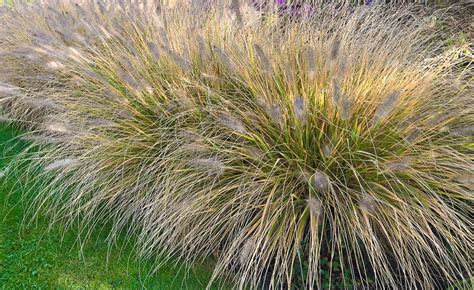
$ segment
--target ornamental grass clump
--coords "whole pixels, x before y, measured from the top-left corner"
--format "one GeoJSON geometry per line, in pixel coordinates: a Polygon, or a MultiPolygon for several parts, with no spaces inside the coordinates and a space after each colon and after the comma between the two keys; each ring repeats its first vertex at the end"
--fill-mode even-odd
{"type": "MultiPolygon", "coordinates": [[[[472,275],[472,217],[474,157],[472,131],[474,112],[471,62],[457,49],[432,40],[438,36],[417,14],[415,7],[376,5],[369,7],[322,5],[313,7],[310,13],[300,18],[272,17],[272,12],[260,13],[249,4],[233,1],[198,11],[183,5],[158,5],[153,1],[82,1],[78,4],[47,5],[55,1],[38,1],[35,7],[24,3],[2,12],[1,20],[11,22],[0,34],[7,52],[21,34],[25,52],[43,56],[47,74],[59,73],[44,91],[29,82],[13,83],[32,99],[57,105],[58,110],[50,111],[26,137],[44,139],[24,154],[33,161],[25,176],[45,185],[32,201],[35,211],[51,215],[52,220],[71,225],[78,221],[86,236],[95,227],[110,223],[109,242],[123,232],[136,237],[138,253],[143,257],[178,258],[188,263],[216,254],[217,261],[211,285],[219,276],[230,279],[237,288],[319,288],[323,287],[435,288],[472,275]],[[35,36],[53,34],[51,43],[32,43],[35,36]],[[67,28],[68,41],[55,34],[67,28]],[[39,22],[26,21],[32,17],[39,22]]],[[[33,70],[31,76],[43,76],[42,71],[33,70]]]]}

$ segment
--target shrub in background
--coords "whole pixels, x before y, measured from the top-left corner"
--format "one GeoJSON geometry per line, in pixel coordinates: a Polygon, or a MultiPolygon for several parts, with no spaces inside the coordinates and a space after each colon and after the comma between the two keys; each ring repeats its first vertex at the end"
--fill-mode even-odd
{"type": "MultiPolygon", "coordinates": [[[[0,43],[4,44],[2,53],[14,55],[5,64],[4,96],[13,91],[55,106],[33,127],[31,135],[42,143],[39,151],[25,153],[33,162],[25,176],[45,185],[45,189],[33,199],[34,210],[49,213],[52,221],[73,225],[77,220],[87,236],[91,228],[111,222],[110,241],[123,231],[138,237],[137,248],[143,257],[179,258],[189,263],[214,254],[218,256],[214,277],[227,276],[237,286],[288,288],[292,286],[312,288],[373,286],[380,288],[436,288],[472,274],[472,213],[474,158],[472,133],[474,125],[471,64],[455,45],[449,49],[435,40],[440,35],[417,14],[414,6],[317,6],[297,19],[259,13],[248,3],[229,1],[200,11],[177,4],[172,8],[149,1],[81,1],[77,4],[41,0],[34,5],[20,4],[1,11],[0,43]],[[33,78],[44,78],[39,82],[16,82],[15,76],[27,77],[22,68],[33,78]]],[[[28,116],[19,110],[17,116],[28,116]]]]}

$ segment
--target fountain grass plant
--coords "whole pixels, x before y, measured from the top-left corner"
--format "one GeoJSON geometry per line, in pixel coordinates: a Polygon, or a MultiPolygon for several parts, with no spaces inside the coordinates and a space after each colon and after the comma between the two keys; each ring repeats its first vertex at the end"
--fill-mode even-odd
{"type": "MultiPolygon", "coordinates": [[[[50,104],[56,109],[46,112],[25,137],[36,141],[34,151],[25,151],[23,158],[34,161],[23,177],[45,185],[45,189],[32,200],[32,211],[50,214],[52,222],[71,224],[80,221],[85,236],[108,221],[113,225],[108,237],[111,243],[123,232],[138,237],[137,248],[141,256],[181,260],[188,263],[213,255],[218,258],[212,282],[222,276],[233,281],[237,288],[341,287],[414,288],[436,288],[472,275],[472,217],[474,157],[473,146],[474,107],[472,80],[472,62],[459,48],[434,41],[440,35],[416,13],[416,6],[378,5],[367,7],[315,5],[310,13],[294,18],[256,11],[252,6],[238,1],[223,2],[203,9],[176,4],[171,7],[151,1],[82,1],[77,5],[55,1],[40,1],[4,9],[0,15],[2,24],[0,41],[4,54],[13,54],[16,61],[7,63],[2,96],[11,96],[12,90],[37,102],[50,104]],[[28,77],[43,79],[47,83],[10,81],[24,69],[29,67],[28,77]]],[[[28,115],[20,109],[16,116],[28,115]]]]}

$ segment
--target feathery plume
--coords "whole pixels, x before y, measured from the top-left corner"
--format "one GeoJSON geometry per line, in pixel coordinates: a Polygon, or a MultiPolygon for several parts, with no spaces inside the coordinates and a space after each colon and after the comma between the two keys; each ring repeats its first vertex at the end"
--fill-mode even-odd
{"type": "Polygon", "coordinates": [[[52,108],[57,107],[57,105],[54,101],[46,99],[41,99],[26,97],[22,99],[22,100],[26,103],[39,108],[52,108]]]}
{"type": "Polygon", "coordinates": [[[19,139],[29,142],[33,142],[39,144],[44,144],[48,145],[53,144],[58,144],[66,142],[68,139],[65,137],[53,137],[49,136],[35,135],[30,134],[23,136],[19,139]]]}
{"type": "Polygon", "coordinates": [[[294,100],[294,112],[296,116],[301,122],[305,123],[306,121],[307,111],[307,107],[305,98],[301,96],[297,96],[294,100]]]}
{"type": "Polygon", "coordinates": [[[410,131],[405,139],[408,144],[413,144],[416,140],[422,131],[418,128],[416,128],[410,131]]]}
{"type": "Polygon", "coordinates": [[[32,37],[33,42],[37,44],[46,44],[53,43],[54,41],[51,35],[44,31],[38,30],[38,28],[35,28],[31,35],[32,37]]]}
{"type": "Polygon", "coordinates": [[[395,106],[398,101],[401,94],[401,92],[399,91],[395,91],[388,95],[388,96],[385,100],[376,111],[374,115],[373,123],[376,123],[388,116],[395,106]]]}
{"type": "Polygon", "coordinates": [[[270,114],[271,110],[270,104],[267,101],[263,96],[259,95],[257,95],[256,98],[256,102],[259,107],[265,112],[268,114],[270,114]]]}
{"type": "Polygon", "coordinates": [[[349,119],[351,115],[351,111],[353,103],[352,99],[348,96],[342,93],[340,86],[340,83],[339,78],[335,77],[333,80],[332,88],[333,86],[332,95],[332,100],[334,105],[337,109],[340,117],[343,120],[347,120],[349,119]]]}
{"type": "Polygon", "coordinates": [[[158,47],[155,43],[151,42],[148,42],[147,45],[148,48],[151,53],[156,60],[159,60],[161,55],[160,54],[158,47]]]}
{"type": "Polygon", "coordinates": [[[252,146],[247,149],[247,151],[250,156],[251,157],[257,160],[260,160],[265,156],[265,152],[261,150],[258,148],[252,146]]]}
{"type": "Polygon", "coordinates": [[[91,61],[90,59],[86,58],[84,54],[77,49],[73,47],[68,47],[68,51],[66,54],[67,57],[79,63],[86,62],[86,63],[90,63],[91,61]]]}
{"type": "Polygon", "coordinates": [[[207,60],[208,51],[207,50],[207,44],[205,40],[203,39],[201,35],[198,35],[197,38],[198,47],[199,55],[200,56],[202,60],[207,60]]]}
{"type": "Polygon", "coordinates": [[[460,183],[468,188],[470,189],[468,190],[474,190],[474,174],[470,173],[469,173],[465,175],[459,175],[454,177],[454,181],[460,183]]]}
{"type": "Polygon", "coordinates": [[[239,25],[242,25],[243,21],[243,19],[241,11],[241,5],[240,1],[242,0],[232,0],[231,5],[230,3],[230,8],[234,15],[235,15],[235,19],[239,25]]]}
{"type": "Polygon", "coordinates": [[[0,98],[4,96],[18,95],[18,88],[14,86],[4,84],[0,83],[0,98]]]}
{"type": "Polygon", "coordinates": [[[46,125],[46,130],[51,132],[58,133],[67,134],[71,133],[71,131],[69,127],[67,125],[59,123],[50,123],[46,125]]]}
{"type": "Polygon", "coordinates": [[[202,77],[210,80],[215,81],[219,80],[219,76],[215,75],[217,74],[209,73],[203,73],[205,72],[201,73],[201,75],[202,77]]]}
{"type": "Polygon", "coordinates": [[[100,1],[97,1],[97,5],[99,9],[100,14],[103,15],[107,12],[107,10],[105,4],[102,0],[98,0],[100,1]]]}
{"type": "Polygon", "coordinates": [[[163,45],[161,47],[168,56],[174,61],[178,64],[179,67],[185,71],[189,70],[190,69],[190,65],[188,61],[170,48],[170,47],[163,45]]]}
{"type": "Polygon", "coordinates": [[[311,184],[314,189],[318,192],[322,193],[326,193],[329,189],[330,185],[330,181],[328,176],[322,172],[318,170],[316,170],[312,176],[311,179],[311,184]]]}
{"type": "Polygon", "coordinates": [[[451,111],[450,111],[447,110],[440,113],[434,115],[430,120],[428,124],[430,126],[438,126],[442,124],[448,120],[454,117],[455,117],[451,111]]]}
{"type": "Polygon", "coordinates": [[[168,47],[170,47],[171,46],[169,40],[166,30],[162,27],[160,27],[159,30],[159,37],[161,44],[161,46],[168,47]]]}
{"type": "Polygon", "coordinates": [[[262,66],[262,67],[266,72],[271,71],[272,65],[271,67],[271,63],[269,59],[266,55],[262,48],[257,44],[254,44],[254,49],[262,66]]]}
{"type": "Polygon", "coordinates": [[[374,211],[376,207],[376,201],[372,196],[368,195],[364,195],[364,196],[360,198],[359,202],[359,206],[363,209],[369,212],[374,212],[374,211]]]}
{"type": "Polygon", "coordinates": [[[87,42],[91,40],[89,36],[84,36],[80,33],[76,32],[72,32],[71,34],[67,36],[71,41],[75,41],[84,45],[87,45],[87,42]]]}
{"type": "Polygon", "coordinates": [[[340,101],[341,102],[340,107],[340,111],[339,109],[340,115],[342,120],[346,120],[350,119],[353,102],[351,98],[350,97],[346,95],[342,95],[342,97],[340,101]]]}
{"type": "Polygon", "coordinates": [[[293,85],[295,82],[296,78],[295,74],[296,74],[295,70],[292,68],[292,64],[290,60],[288,59],[284,59],[283,62],[282,68],[282,72],[285,77],[287,83],[291,85],[293,85]]]}
{"type": "Polygon", "coordinates": [[[322,153],[323,155],[326,159],[331,157],[333,153],[333,147],[331,143],[329,142],[325,142],[322,147],[322,153]]]}
{"type": "Polygon", "coordinates": [[[97,127],[112,127],[116,126],[116,123],[110,120],[105,119],[101,118],[95,118],[91,120],[91,125],[97,127]]]}
{"type": "Polygon", "coordinates": [[[121,79],[124,81],[125,85],[126,85],[136,91],[140,91],[141,87],[140,83],[136,80],[134,76],[133,76],[129,73],[128,68],[124,68],[126,69],[120,69],[118,70],[118,74],[119,74],[121,79]]]}
{"type": "Polygon", "coordinates": [[[178,134],[177,138],[184,141],[185,142],[200,142],[204,139],[203,138],[200,134],[193,130],[189,129],[182,129],[178,134]]]}
{"type": "Polygon", "coordinates": [[[153,95],[154,91],[153,87],[148,85],[147,85],[145,86],[144,87],[145,90],[148,94],[153,95]]]}
{"type": "Polygon", "coordinates": [[[332,43],[330,49],[330,54],[329,56],[331,61],[335,61],[337,58],[339,54],[340,50],[340,45],[341,45],[339,40],[335,39],[332,43]]]}
{"type": "Polygon", "coordinates": [[[225,170],[225,167],[222,161],[221,161],[216,158],[197,158],[190,161],[189,160],[189,165],[194,166],[192,167],[203,169],[208,171],[208,173],[214,175],[219,176],[223,174],[225,170]]]}
{"type": "Polygon", "coordinates": [[[474,136],[474,125],[463,125],[465,126],[458,127],[452,130],[452,134],[459,137],[469,137],[474,136]]]}
{"type": "Polygon", "coordinates": [[[388,170],[392,172],[400,172],[410,168],[412,162],[412,158],[408,157],[406,157],[399,160],[391,161],[386,163],[385,166],[387,169],[388,170]]]}
{"type": "Polygon", "coordinates": [[[307,204],[310,211],[313,216],[318,217],[322,214],[323,209],[322,204],[320,200],[314,197],[310,197],[307,201],[307,204]]]}
{"type": "Polygon", "coordinates": [[[333,105],[337,107],[342,97],[339,81],[338,79],[334,78],[332,84],[332,89],[333,87],[332,94],[333,105]]]}
{"type": "Polygon", "coordinates": [[[65,158],[66,159],[57,160],[51,163],[44,168],[45,171],[50,171],[63,168],[68,166],[72,165],[77,162],[75,159],[65,158]]]}
{"type": "Polygon", "coordinates": [[[310,47],[305,51],[306,57],[306,62],[308,66],[307,69],[307,73],[309,77],[310,78],[314,78],[316,70],[316,58],[314,49],[311,47],[310,47]]]}
{"type": "Polygon", "coordinates": [[[224,64],[229,68],[227,69],[234,70],[235,68],[235,67],[232,61],[224,51],[220,48],[216,46],[213,46],[213,50],[224,64]]]}
{"type": "Polygon", "coordinates": [[[125,109],[120,110],[117,115],[119,117],[122,119],[132,119],[134,116],[133,112],[130,111],[130,110],[123,108],[125,109]]]}
{"type": "Polygon", "coordinates": [[[64,69],[65,67],[62,63],[55,61],[51,61],[47,63],[46,66],[48,69],[55,70],[64,69]]]}
{"type": "Polygon", "coordinates": [[[102,84],[104,84],[109,85],[109,84],[108,80],[103,77],[103,76],[92,69],[87,69],[83,70],[83,76],[77,80],[83,81],[82,78],[86,77],[94,81],[96,81],[102,84]]]}
{"type": "MultiPolygon", "coordinates": [[[[15,53],[17,53],[21,55],[26,54],[28,54],[28,52],[32,51],[36,53],[44,55],[48,55],[48,57],[51,53],[52,52],[48,50],[50,49],[46,49],[39,47],[38,47],[34,46],[36,47],[31,47],[31,51],[29,48],[19,48],[15,50],[15,53]]],[[[37,56],[34,56],[34,58],[37,58],[37,56]]]]}
{"type": "Polygon", "coordinates": [[[256,246],[256,243],[254,238],[250,238],[246,240],[246,241],[243,245],[240,251],[239,260],[239,261],[241,265],[245,265],[249,258],[251,258],[253,252],[256,246]]]}
{"type": "Polygon", "coordinates": [[[195,153],[199,152],[204,153],[209,151],[209,149],[207,146],[200,142],[196,141],[192,142],[186,142],[180,146],[180,150],[184,152],[195,153]]]}
{"type": "Polygon", "coordinates": [[[242,134],[246,132],[245,126],[243,122],[237,118],[230,115],[223,113],[219,113],[218,118],[219,122],[226,127],[235,131],[242,134]]]}
{"type": "Polygon", "coordinates": [[[281,107],[277,104],[272,104],[270,114],[274,122],[282,126],[284,125],[284,116],[281,107]]]}

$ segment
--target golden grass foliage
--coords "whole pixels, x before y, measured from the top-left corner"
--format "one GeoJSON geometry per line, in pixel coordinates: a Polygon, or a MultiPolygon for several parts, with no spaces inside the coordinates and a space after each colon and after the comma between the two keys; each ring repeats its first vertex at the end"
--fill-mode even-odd
{"type": "Polygon", "coordinates": [[[432,289],[472,274],[472,210],[474,179],[472,61],[455,46],[449,48],[437,41],[438,31],[416,14],[416,6],[354,6],[316,5],[297,18],[276,15],[270,6],[258,12],[252,5],[237,1],[219,2],[204,9],[191,5],[160,5],[153,1],[83,1],[77,5],[68,1],[37,1],[3,9],[0,15],[1,102],[11,118],[33,122],[28,138],[41,145],[39,152],[25,155],[35,161],[26,175],[47,186],[34,200],[35,210],[49,213],[53,220],[71,225],[78,220],[86,233],[94,226],[111,222],[110,241],[123,231],[137,236],[140,255],[178,258],[190,262],[218,253],[214,277],[223,276],[233,280],[237,288],[252,287],[289,288],[301,272],[300,287],[321,288],[321,257],[337,257],[355,285],[369,285],[369,277],[376,288],[432,289]],[[296,270],[307,264],[307,271],[296,270]]]}

